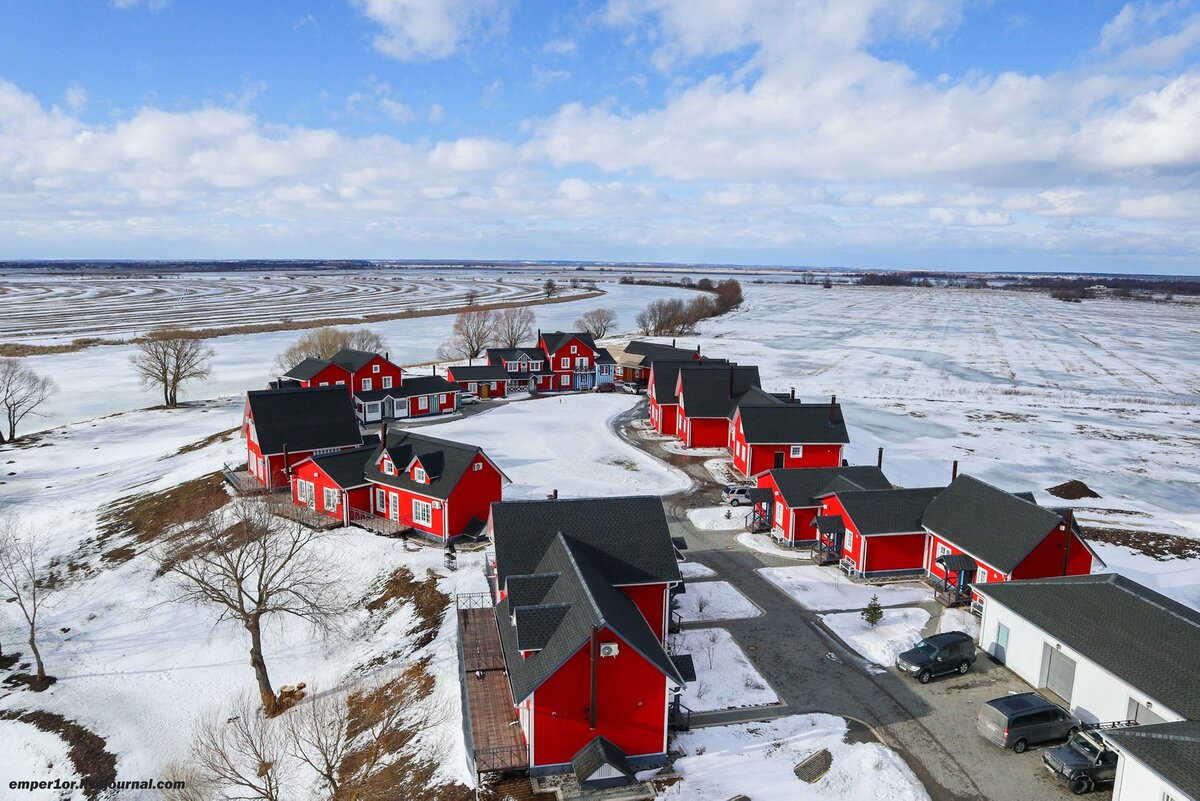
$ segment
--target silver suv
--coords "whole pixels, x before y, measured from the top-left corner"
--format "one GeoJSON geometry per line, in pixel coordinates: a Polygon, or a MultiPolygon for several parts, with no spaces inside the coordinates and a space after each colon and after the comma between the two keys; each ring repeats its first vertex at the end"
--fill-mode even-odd
{"type": "Polygon", "coordinates": [[[1010,695],[982,703],[977,719],[977,729],[982,736],[1004,748],[1010,748],[1017,753],[1024,753],[1030,744],[1070,738],[1082,728],[1082,722],[1068,711],[1035,693],[1030,692],[1010,695]]]}

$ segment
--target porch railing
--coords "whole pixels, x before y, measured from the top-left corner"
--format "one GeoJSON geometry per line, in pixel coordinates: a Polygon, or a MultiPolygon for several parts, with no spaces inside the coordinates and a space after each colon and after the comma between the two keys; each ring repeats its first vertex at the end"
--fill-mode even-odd
{"type": "Polygon", "coordinates": [[[522,770],[528,768],[528,752],[525,746],[508,745],[479,749],[474,752],[475,767],[478,774],[522,770]]]}

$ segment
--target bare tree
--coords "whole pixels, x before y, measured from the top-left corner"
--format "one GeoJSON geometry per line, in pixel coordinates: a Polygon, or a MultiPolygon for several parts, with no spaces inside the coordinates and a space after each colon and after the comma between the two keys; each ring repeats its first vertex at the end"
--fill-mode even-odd
{"type": "Polygon", "coordinates": [[[615,329],[617,317],[616,313],[609,309],[590,309],[574,322],[577,329],[591,334],[594,339],[600,339],[606,336],[615,329]]]}
{"type": "Polygon", "coordinates": [[[154,554],[162,572],[175,577],[175,600],[215,607],[219,614],[218,620],[240,624],[250,637],[250,663],[253,667],[263,708],[269,716],[277,713],[281,708],[270,679],[263,650],[262,633],[265,622],[276,617],[295,617],[306,621],[321,630],[332,629],[344,605],[336,593],[337,580],[328,561],[316,555],[311,547],[319,534],[293,521],[286,521],[272,514],[270,504],[246,500],[234,502],[196,523],[182,552],[163,548],[154,554]]]}
{"type": "Polygon", "coordinates": [[[482,354],[493,337],[493,325],[494,313],[486,308],[462,312],[457,315],[452,329],[451,338],[442,344],[439,349],[439,357],[448,360],[466,359],[473,360],[482,354]]]}
{"type": "Polygon", "coordinates": [[[282,725],[262,713],[249,698],[243,698],[230,714],[212,714],[200,721],[192,748],[192,759],[195,776],[204,785],[218,790],[217,797],[281,801],[285,796],[284,786],[292,765],[288,758],[287,743],[282,725]]]}
{"type": "Polygon", "coordinates": [[[558,284],[552,279],[547,279],[544,283],[542,289],[546,298],[552,298],[558,291],[558,284]]]}
{"type": "Polygon", "coordinates": [[[474,306],[477,302],[480,294],[478,289],[472,288],[466,292],[464,296],[465,304],[468,306],[474,306]]]}
{"type": "Polygon", "coordinates": [[[6,515],[0,521],[0,590],[14,601],[28,628],[28,643],[36,665],[36,676],[30,687],[38,692],[45,689],[50,685],[38,645],[39,616],[59,586],[57,579],[51,572],[46,559],[47,543],[46,535],[40,531],[22,531],[23,526],[14,516],[6,515]]]}
{"type": "Polygon", "coordinates": [[[277,357],[276,366],[280,373],[286,372],[306,358],[329,359],[340,350],[349,349],[378,353],[386,351],[386,343],[378,334],[367,328],[347,330],[327,326],[306,331],[296,342],[277,357]]]}
{"type": "Polygon", "coordinates": [[[37,408],[49,398],[56,390],[55,382],[48,377],[41,377],[17,358],[0,358],[0,405],[4,409],[6,428],[0,431],[0,443],[15,440],[18,423],[29,414],[38,414],[37,408]]]}
{"type": "Polygon", "coordinates": [[[208,377],[211,373],[211,362],[214,352],[202,340],[190,337],[185,332],[172,329],[161,329],[150,334],[146,340],[140,343],[131,360],[143,387],[149,389],[160,388],[163,393],[164,404],[171,407],[178,406],[178,390],[184,382],[208,377]]]}
{"type": "Polygon", "coordinates": [[[315,695],[292,710],[283,720],[287,735],[289,753],[316,772],[331,798],[339,797],[343,783],[341,771],[343,762],[351,749],[350,718],[349,709],[342,694],[315,695]]]}
{"type": "Polygon", "coordinates": [[[519,346],[532,336],[536,321],[533,311],[526,306],[502,309],[494,314],[493,342],[496,347],[511,349],[519,346]]]}

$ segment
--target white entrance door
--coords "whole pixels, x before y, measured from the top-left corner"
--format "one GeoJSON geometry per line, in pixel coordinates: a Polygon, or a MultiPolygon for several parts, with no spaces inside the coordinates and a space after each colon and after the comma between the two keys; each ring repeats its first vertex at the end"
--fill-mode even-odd
{"type": "Polygon", "coordinates": [[[394,521],[399,522],[399,495],[389,493],[389,518],[394,521]]]}
{"type": "Polygon", "coordinates": [[[1076,663],[1057,649],[1050,648],[1047,671],[1046,688],[1064,700],[1070,703],[1075,675],[1076,663]]]}

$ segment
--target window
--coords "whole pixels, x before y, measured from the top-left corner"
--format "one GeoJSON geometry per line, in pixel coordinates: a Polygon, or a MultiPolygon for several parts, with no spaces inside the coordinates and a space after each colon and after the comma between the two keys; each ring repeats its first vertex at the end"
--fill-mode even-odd
{"type": "Polygon", "coordinates": [[[854,536],[852,531],[847,530],[845,533],[845,544],[844,548],[847,553],[853,550],[854,536]]]}
{"type": "Polygon", "coordinates": [[[570,348],[570,353],[572,354],[576,354],[577,352],[577,346],[573,345],[570,348]]]}
{"type": "Polygon", "coordinates": [[[428,526],[432,524],[432,507],[430,503],[417,500],[412,501],[413,519],[414,522],[428,526]]]}
{"type": "Polygon", "coordinates": [[[394,475],[394,466],[389,457],[385,457],[382,463],[382,468],[384,473],[388,475],[394,475]]]}
{"type": "Polygon", "coordinates": [[[333,488],[324,488],[324,508],[331,511],[336,510],[339,504],[339,492],[333,488]]]}
{"type": "Polygon", "coordinates": [[[374,402],[366,404],[365,409],[365,413],[368,415],[378,415],[380,411],[380,404],[377,402],[374,402]]]}
{"type": "Polygon", "coordinates": [[[373,380],[370,378],[364,378],[362,381],[362,391],[366,392],[373,390],[373,380]]]}
{"type": "Polygon", "coordinates": [[[560,384],[563,386],[568,386],[570,382],[570,377],[564,374],[561,378],[560,384]]]}
{"type": "Polygon", "coordinates": [[[418,410],[428,410],[429,404],[429,396],[420,396],[418,399],[418,410]]]}
{"type": "Polygon", "coordinates": [[[475,462],[472,466],[472,471],[478,471],[482,470],[483,466],[482,462],[475,462]]]}
{"type": "Polygon", "coordinates": [[[384,490],[377,488],[375,498],[375,506],[377,512],[382,512],[386,509],[387,499],[384,490]]]}
{"type": "Polygon", "coordinates": [[[373,367],[372,372],[376,374],[380,372],[381,366],[377,364],[376,363],[373,367]]]}
{"type": "Polygon", "coordinates": [[[570,365],[570,359],[567,357],[563,357],[561,360],[561,368],[568,368],[570,365]]]}
{"type": "Polygon", "coordinates": [[[936,547],[935,560],[935,564],[937,558],[950,555],[951,551],[949,547],[939,543],[936,547]]]}
{"type": "Polygon", "coordinates": [[[337,386],[343,386],[345,385],[345,381],[343,380],[338,380],[336,383],[337,386]]]}
{"type": "Polygon", "coordinates": [[[790,454],[791,458],[803,458],[803,445],[793,445],[790,449],[790,454]]]}
{"type": "Polygon", "coordinates": [[[393,384],[393,378],[390,376],[384,376],[381,380],[383,390],[392,388],[393,384]]]}
{"type": "Polygon", "coordinates": [[[319,383],[319,386],[323,386],[322,387],[330,385],[329,384],[329,382],[325,381],[323,381],[319,383]]]}
{"type": "Polygon", "coordinates": [[[425,470],[418,466],[419,467],[414,467],[413,476],[414,481],[421,483],[426,483],[427,477],[425,470]]]}
{"type": "Polygon", "coordinates": [[[540,360],[535,362],[530,362],[529,369],[534,371],[538,371],[542,369],[542,364],[540,360]]]}
{"type": "Polygon", "coordinates": [[[783,525],[784,513],[784,508],[782,504],[777,504],[775,508],[775,521],[776,525],[781,526],[783,525]]]}
{"type": "Polygon", "coordinates": [[[443,406],[449,402],[449,396],[447,393],[443,393],[440,397],[440,401],[443,406]]]}

